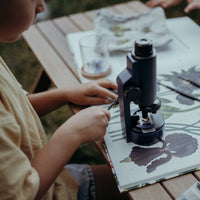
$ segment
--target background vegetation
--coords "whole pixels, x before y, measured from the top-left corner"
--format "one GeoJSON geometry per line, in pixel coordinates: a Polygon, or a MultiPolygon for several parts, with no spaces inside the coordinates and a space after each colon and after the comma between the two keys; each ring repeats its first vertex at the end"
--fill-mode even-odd
{"type": "MultiPolygon", "coordinates": [[[[40,70],[40,65],[37,61],[32,53],[22,38],[15,43],[11,44],[6,44],[0,43],[0,54],[6,62],[18,80],[27,91],[31,91],[30,90],[35,78],[40,70]]],[[[119,3],[127,2],[127,0],[64,0],[47,0],[48,7],[50,11],[46,17],[49,18],[53,18],[74,13],[81,12],[87,10],[95,9],[119,3]]],[[[69,118],[72,114],[67,106],[63,106],[63,107],[49,114],[41,119],[47,134],[50,138],[51,135],[59,125],[69,118]]],[[[104,163],[104,161],[100,155],[97,149],[91,144],[87,144],[80,147],[75,154],[71,161],[71,162],[84,163],[94,164],[95,163],[104,163]]],[[[186,0],[182,0],[184,1],[178,6],[166,10],[166,16],[169,18],[182,16],[186,16],[183,10],[186,4],[186,0]]],[[[188,16],[192,18],[196,22],[200,25],[200,10],[196,10],[191,12],[188,16]]],[[[145,4],[145,0],[141,0],[144,2],[145,4]]]]}

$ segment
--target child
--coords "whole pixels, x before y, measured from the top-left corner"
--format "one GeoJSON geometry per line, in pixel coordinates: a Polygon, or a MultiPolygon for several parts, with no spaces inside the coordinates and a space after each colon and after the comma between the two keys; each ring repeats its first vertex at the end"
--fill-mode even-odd
{"type": "MultiPolygon", "coordinates": [[[[152,7],[160,6],[164,8],[168,8],[174,6],[175,6],[182,2],[182,0],[151,0],[147,1],[147,3],[148,6],[154,8],[152,7]]],[[[185,13],[189,13],[191,11],[195,9],[200,9],[200,0],[187,0],[188,4],[185,8],[184,11],[185,13]]]]}
{"type": "MultiPolygon", "coordinates": [[[[0,61],[0,200],[21,200],[44,199],[50,200],[85,199],[104,199],[124,199],[127,195],[121,195],[118,191],[111,172],[108,166],[69,165],[64,167],[78,147],[82,144],[98,140],[104,136],[110,117],[109,111],[99,107],[91,107],[84,109],[73,116],[56,130],[52,137],[47,141],[38,116],[45,114],[68,102],[70,102],[81,105],[89,105],[109,103],[108,98],[115,99],[116,95],[106,88],[118,89],[115,83],[107,80],[100,80],[80,85],[74,88],[57,89],[41,93],[26,96],[18,83],[11,73],[1,58],[0,61]]],[[[0,4],[0,41],[5,42],[15,42],[27,28],[36,21],[37,14],[42,12],[45,8],[44,0],[1,0],[0,4]]]]}

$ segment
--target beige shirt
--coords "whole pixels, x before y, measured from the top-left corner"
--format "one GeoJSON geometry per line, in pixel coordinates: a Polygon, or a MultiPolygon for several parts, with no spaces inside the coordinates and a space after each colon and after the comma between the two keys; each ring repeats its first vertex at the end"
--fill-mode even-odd
{"type": "MultiPolygon", "coordinates": [[[[47,140],[40,121],[37,115],[20,86],[1,58],[0,59],[0,200],[31,200],[35,198],[39,187],[39,176],[36,170],[31,166],[30,161],[43,147],[47,140]]],[[[48,200],[72,200],[77,199],[78,184],[72,177],[66,169],[63,170],[49,190],[43,199],[48,200]]]]}

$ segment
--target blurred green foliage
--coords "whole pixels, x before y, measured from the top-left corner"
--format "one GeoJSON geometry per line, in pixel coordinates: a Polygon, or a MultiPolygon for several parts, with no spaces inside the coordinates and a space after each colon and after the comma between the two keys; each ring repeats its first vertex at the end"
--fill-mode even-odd
{"type": "MultiPolygon", "coordinates": [[[[6,62],[18,80],[27,91],[30,91],[32,85],[37,75],[40,70],[40,65],[22,38],[20,40],[12,44],[6,44],[0,43],[0,54],[6,62]]],[[[108,6],[119,3],[127,2],[127,0],[70,0],[46,0],[47,4],[51,11],[49,18],[53,18],[70,14],[80,12],[87,10],[95,9],[108,6]]],[[[46,132],[48,137],[50,137],[57,127],[70,117],[72,114],[68,106],[63,106],[63,107],[45,116],[41,119],[46,132]]],[[[98,151],[93,144],[87,144],[80,147],[72,158],[70,162],[83,163],[94,164],[100,163],[104,163],[104,160],[98,151]]],[[[186,16],[183,10],[186,4],[186,0],[182,0],[184,1],[178,6],[172,8],[166,9],[166,14],[167,18],[186,16]]],[[[200,25],[200,10],[196,10],[191,12],[188,16],[192,18],[196,22],[200,25]]],[[[142,2],[146,3],[146,0],[142,0],[142,2]]]]}

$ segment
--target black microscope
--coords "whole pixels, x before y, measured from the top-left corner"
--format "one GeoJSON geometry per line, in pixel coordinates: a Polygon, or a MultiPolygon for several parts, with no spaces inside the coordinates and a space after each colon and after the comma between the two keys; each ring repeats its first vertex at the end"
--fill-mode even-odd
{"type": "Polygon", "coordinates": [[[127,54],[127,68],[118,75],[117,79],[120,110],[121,121],[123,132],[126,138],[127,142],[132,142],[141,145],[150,145],[154,144],[162,139],[164,126],[164,120],[163,116],[159,111],[161,104],[160,99],[156,97],[156,53],[151,40],[145,38],[143,39],[139,39],[135,41],[135,46],[131,53],[127,54]],[[135,104],[139,106],[137,108],[135,104]]]}

